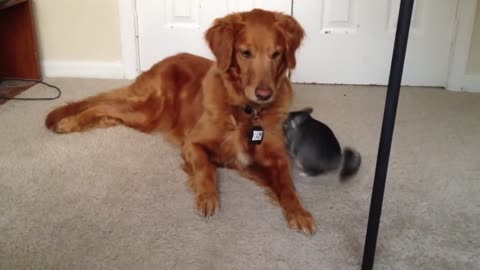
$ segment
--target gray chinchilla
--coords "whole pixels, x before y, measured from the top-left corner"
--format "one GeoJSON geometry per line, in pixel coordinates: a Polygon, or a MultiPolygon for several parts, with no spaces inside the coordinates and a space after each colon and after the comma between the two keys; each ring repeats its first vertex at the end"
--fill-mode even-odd
{"type": "Polygon", "coordinates": [[[311,115],[313,108],[306,108],[302,110],[290,112],[288,117],[283,126],[285,134],[287,146],[296,166],[306,174],[310,176],[317,176],[324,173],[336,170],[340,168],[340,179],[344,180],[356,174],[361,164],[361,156],[359,152],[351,148],[347,147],[342,151],[341,147],[332,130],[325,124],[315,119],[311,115]]]}

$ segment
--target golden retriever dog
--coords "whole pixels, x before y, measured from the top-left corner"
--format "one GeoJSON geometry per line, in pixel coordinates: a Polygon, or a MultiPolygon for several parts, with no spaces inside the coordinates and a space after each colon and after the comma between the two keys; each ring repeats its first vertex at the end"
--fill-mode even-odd
{"type": "Polygon", "coordinates": [[[194,55],[183,53],[166,58],[138,77],[131,85],[59,107],[50,112],[46,119],[46,127],[58,133],[78,132],[97,127],[107,127],[120,124],[145,132],[160,131],[169,139],[181,147],[184,162],[183,167],[189,176],[189,180],[195,196],[195,207],[202,216],[214,215],[219,208],[219,194],[217,190],[216,168],[223,167],[234,169],[265,188],[268,194],[280,204],[284,211],[289,227],[309,235],[315,231],[315,222],[312,216],[303,206],[292,181],[290,159],[286,148],[282,125],[287,116],[294,92],[286,73],[296,66],[295,54],[304,36],[304,30],[293,17],[280,13],[255,9],[247,12],[234,13],[215,20],[213,24],[205,33],[205,38],[216,59],[216,62],[194,55]]]}

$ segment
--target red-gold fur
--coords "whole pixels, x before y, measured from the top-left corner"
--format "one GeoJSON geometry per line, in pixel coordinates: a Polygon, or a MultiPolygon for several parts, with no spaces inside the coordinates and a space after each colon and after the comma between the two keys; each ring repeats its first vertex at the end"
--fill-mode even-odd
{"type": "Polygon", "coordinates": [[[237,13],[215,20],[214,24],[205,32],[205,37],[216,58],[216,63],[204,58],[188,54],[181,54],[166,58],[138,77],[134,83],[127,87],[111,91],[57,108],[47,115],[46,126],[58,133],[82,131],[95,127],[104,127],[122,124],[146,132],[161,130],[170,139],[181,146],[185,171],[190,175],[190,182],[194,191],[197,210],[204,216],[212,215],[220,208],[216,183],[216,168],[222,166],[236,169],[243,175],[264,186],[283,208],[290,227],[308,234],[315,230],[315,222],[310,213],[304,208],[295,191],[290,172],[290,162],[285,146],[282,125],[287,116],[293,93],[286,72],[295,67],[295,53],[304,35],[303,29],[291,16],[256,9],[249,12],[237,13]],[[262,145],[249,145],[248,132],[253,124],[253,117],[242,110],[248,104],[260,112],[260,119],[255,122],[265,130],[262,145]],[[266,88],[272,95],[267,100],[258,98],[258,93],[264,93],[266,88]]]}

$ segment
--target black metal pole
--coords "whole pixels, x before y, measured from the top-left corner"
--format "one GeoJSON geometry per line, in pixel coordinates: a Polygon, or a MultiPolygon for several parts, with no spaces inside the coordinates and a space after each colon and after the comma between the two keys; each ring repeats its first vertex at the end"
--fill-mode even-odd
{"type": "Polygon", "coordinates": [[[398,100],[402,77],[410,27],[413,8],[414,0],[402,0],[400,4],[400,8],[398,20],[389,80],[384,111],[382,127],[380,139],[374,180],[369,215],[362,265],[362,270],[369,270],[373,269],[376,246],[382,207],[391,146],[395,122],[398,100]]]}

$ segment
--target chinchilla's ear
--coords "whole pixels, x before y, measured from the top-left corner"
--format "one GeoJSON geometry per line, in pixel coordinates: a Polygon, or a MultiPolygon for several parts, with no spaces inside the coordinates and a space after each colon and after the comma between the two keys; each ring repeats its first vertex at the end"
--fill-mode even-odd
{"type": "Polygon", "coordinates": [[[293,111],[290,112],[290,115],[292,115],[300,113],[304,113],[311,114],[313,112],[313,108],[311,107],[305,107],[305,108],[293,111]]]}
{"type": "Polygon", "coordinates": [[[305,112],[309,114],[311,114],[313,112],[313,108],[311,107],[307,107],[301,110],[301,111],[305,112]]]}
{"type": "Polygon", "coordinates": [[[311,112],[302,110],[299,111],[291,112],[289,116],[289,119],[291,124],[293,128],[295,128],[302,124],[310,115],[311,112]]]}

